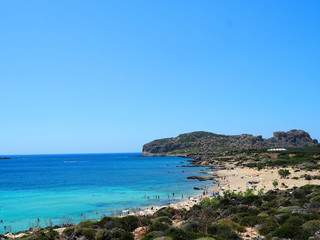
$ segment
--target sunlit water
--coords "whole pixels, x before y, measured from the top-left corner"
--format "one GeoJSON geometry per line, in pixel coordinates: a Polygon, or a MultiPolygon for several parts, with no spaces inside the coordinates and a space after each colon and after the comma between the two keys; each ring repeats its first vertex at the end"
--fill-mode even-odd
{"type": "Polygon", "coordinates": [[[193,175],[199,175],[204,168],[181,167],[189,163],[186,159],[175,157],[138,157],[140,153],[130,154],[82,154],[9,156],[13,159],[0,160],[0,220],[4,220],[0,225],[0,233],[4,233],[4,227],[15,232],[28,229],[36,226],[38,217],[42,227],[49,225],[51,221],[54,225],[72,221],[74,223],[88,219],[98,219],[102,216],[115,214],[123,209],[132,209],[138,207],[145,208],[149,206],[164,205],[170,202],[181,200],[181,193],[185,196],[202,194],[192,189],[195,187],[206,187],[214,182],[200,182],[196,180],[188,180],[187,177],[193,175]],[[155,194],[161,198],[154,198],[155,194]],[[176,197],[171,197],[174,192],[176,197]]]}

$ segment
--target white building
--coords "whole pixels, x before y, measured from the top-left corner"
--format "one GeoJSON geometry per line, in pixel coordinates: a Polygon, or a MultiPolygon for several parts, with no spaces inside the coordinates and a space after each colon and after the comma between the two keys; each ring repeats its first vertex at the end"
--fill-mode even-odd
{"type": "Polygon", "coordinates": [[[287,149],[283,148],[274,148],[266,150],[269,152],[274,152],[283,151],[287,151],[287,149]]]}

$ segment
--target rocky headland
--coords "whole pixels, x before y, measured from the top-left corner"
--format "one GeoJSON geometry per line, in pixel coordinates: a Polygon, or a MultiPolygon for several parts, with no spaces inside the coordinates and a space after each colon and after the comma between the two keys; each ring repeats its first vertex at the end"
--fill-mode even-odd
{"type": "Polygon", "coordinates": [[[177,156],[197,158],[200,155],[220,155],[224,153],[238,152],[240,151],[254,149],[266,150],[269,148],[298,148],[315,147],[319,146],[318,140],[312,139],[308,133],[302,130],[291,130],[287,132],[279,131],[273,133],[273,137],[269,138],[264,138],[260,135],[258,136],[254,136],[250,134],[232,135],[225,135],[208,132],[200,131],[182,134],[176,137],[155,140],[144,145],[143,148],[142,156],[177,156]]]}

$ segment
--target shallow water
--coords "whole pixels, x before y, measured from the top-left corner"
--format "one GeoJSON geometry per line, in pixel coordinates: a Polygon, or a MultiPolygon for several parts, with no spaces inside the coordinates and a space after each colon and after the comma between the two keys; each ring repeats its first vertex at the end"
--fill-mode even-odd
{"type": "Polygon", "coordinates": [[[0,225],[0,233],[4,233],[4,226],[11,227],[12,233],[37,226],[37,219],[39,218],[41,228],[49,225],[50,221],[54,224],[59,224],[71,221],[75,223],[89,219],[98,219],[102,216],[115,214],[121,210],[156,205],[161,205],[180,200],[183,193],[186,199],[188,195],[202,194],[192,189],[195,187],[205,187],[213,183],[185,179],[191,175],[199,175],[204,168],[181,167],[188,163],[186,159],[175,157],[138,157],[141,153],[131,153],[129,154],[88,154],[42,155],[9,156],[13,159],[0,160],[0,219],[4,221],[0,225]],[[171,196],[175,192],[175,199],[171,196]],[[153,197],[159,195],[160,199],[153,197]]]}

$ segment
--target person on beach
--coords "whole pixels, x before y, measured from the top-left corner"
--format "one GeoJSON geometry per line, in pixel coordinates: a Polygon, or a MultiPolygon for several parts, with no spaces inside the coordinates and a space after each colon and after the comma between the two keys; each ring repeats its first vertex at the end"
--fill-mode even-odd
{"type": "Polygon", "coordinates": [[[181,198],[183,199],[183,194],[181,194],[181,198]]]}
{"type": "Polygon", "coordinates": [[[172,194],[174,198],[174,193],[172,193],[172,194]]]}
{"type": "Polygon", "coordinates": [[[169,200],[168,205],[170,208],[170,202],[169,200]]]}

